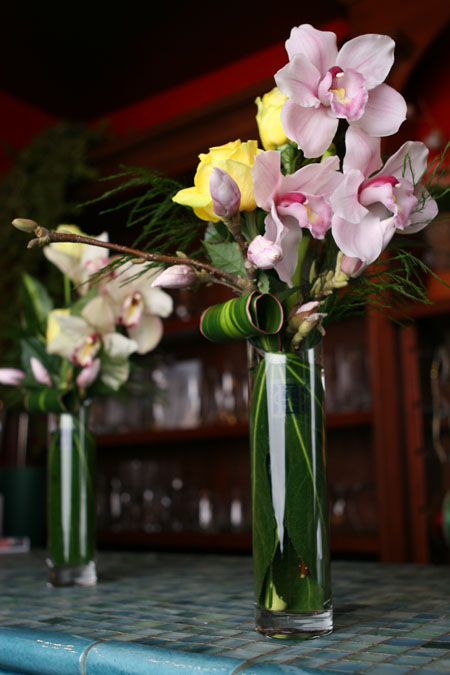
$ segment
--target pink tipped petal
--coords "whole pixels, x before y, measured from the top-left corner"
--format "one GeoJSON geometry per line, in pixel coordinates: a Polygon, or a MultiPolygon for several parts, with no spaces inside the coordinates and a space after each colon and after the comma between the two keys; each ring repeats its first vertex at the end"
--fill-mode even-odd
{"type": "Polygon", "coordinates": [[[90,366],[87,366],[83,368],[76,379],[77,386],[81,388],[86,388],[90,386],[97,378],[100,371],[100,366],[101,364],[100,359],[95,359],[90,366]]]}
{"type": "Polygon", "coordinates": [[[43,364],[35,357],[30,357],[30,364],[33,376],[38,382],[47,386],[51,387],[53,383],[49,374],[47,370],[43,364]]]}
{"type": "Polygon", "coordinates": [[[371,136],[385,137],[389,136],[397,132],[400,126],[406,118],[406,103],[402,95],[391,87],[385,84],[381,84],[370,92],[363,116],[358,120],[351,123],[371,136]]]}
{"type": "Polygon", "coordinates": [[[415,185],[419,182],[427,167],[428,149],[425,144],[420,142],[408,141],[401,146],[398,151],[391,156],[387,161],[383,169],[383,174],[391,174],[397,177],[401,183],[401,178],[406,178],[411,184],[415,185]]]}
{"type": "Polygon", "coordinates": [[[353,169],[358,169],[364,176],[368,177],[374,172],[381,168],[382,164],[380,149],[380,139],[369,136],[361,130],[354,126],[350,126],[346,133],[345,141],[346,147],[346,152],[343,164],[344,174],[353,169]]]}
{"type": "Polygon", "coordinates": [[[271,205],[277,194],[282,175],[280,165],[280,152],[276,151],[265,151],[256,156],[252,170],[253,186],[254,197],[257,205],[266,211],[270,211],[271,205]]]}
{"type": "Polygon", "coordinates": [[[417,186],[415,192],[418,200],[415,209],[410,215],[408,225],[402,229],[398,230],[399,233],[408,234],[412,234],[421,230],[429,224],[438,214],[438,207],[436,201],[431,197],[426,189],[421,186],[417,186]]]}
{"type": "Polygon", "coordinates": [[[25,372],[21,370],[13,368],[0,368],[0,384],[12,386],[18,386],[21,382],[25,376],[25,372]]]}
{"type": "Polygon", "coordinates": [[[367,264],[364,263],[358,258],[351,257],[344,255],[341,261],[340,269],[343,273],[352,278],[356,278],[360,276],[365,270],[367,268],[367,264]]]}
{"type": "Polygon", "coordinates": [[[363,76],[359,73],[352,70],[348,70],[339,77],[334,77],[329,91],[331,107],[337,118],[346,119],[350,122],[360,119],[364,112],[368,99],[368,95],[363,76]]]}
{"type": "Polygon", "coordinates": [[[275,81],[280,91],[299,105],[306,107],[318,107],[320,102],[317,96],[318,92],[318,88],[321,76],[316,67],[304,56],[300,54],[294,57],[290,62],[275,74],[275,81]]]}
{"type": "Polygon", "coordinates": [[[394,53],[395,43],[391,38],[385,35],[367,34],[355,38],[344,44],[340,50],[335,63],[344,70],[351,68],[357,71],[363,75],[367,89],[372,89],[380,84],[384,82],[394,62],[394,53]]]}
{"type": "Polygon", "coordinates": [[[380,203],[393,213],[397,214],[397,207],[395,203],[393,188],[391,181],[385,180],[381,177],[367,181],[359,195],[359,200],[362,205],[368,207],[376,203],[380,203]]]}
{"type": "Polygon", "coordinates": [[[322,107],[317,109],[311,108],[303,108],[288,100],[284,105],[281,112],[281,119],[284,130],[288,137],[296,142],[306,157],[311,158],[319,157],[327,150],[331,143],[337,130],[338,120],[329,116],[327,110],[322,107]]]}
{"type": "Polygon", "coordinates": [[[335,65],[338,52],[336,41],[336,36],[333,32],[317,30],[309,24],[304,24],[298,27],[294,27],[291,31],[290,37],[286,42],[286,50],[291,60],[296,54],[303,54],[307,59],[311,61],[321,74],[324,75],[326,71],[335,65]]]}
{"type": "Polygon", "coordinates": [[[367,209],[359,203],[359,190],[364,180],[363,174],[358,169],[353,169],[346,173],[339,187],[335,190],[330,199],[333,210],[338,217],[356,224],[360,222],[367,214],[367,209]]]}

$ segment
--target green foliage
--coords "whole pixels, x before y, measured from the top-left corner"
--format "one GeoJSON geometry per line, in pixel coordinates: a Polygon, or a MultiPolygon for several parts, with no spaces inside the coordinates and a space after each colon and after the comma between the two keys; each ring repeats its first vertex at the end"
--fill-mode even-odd
{"type": "Polygon", "coordinates": [[[49,228],[55,228],[58,224],[80,218],[83,212],[78,205],[75,191],[78,186],[97,177],[97,173],[89,163],[87,154],[104,140],[103,130],[92,130],[82,125],[59,123],[38,135],[30,145],[15,153],[12,168],[0,179],[0,202],[2,206],[0,224],[2,243],[0,251],[0,285],[1,291],[0,311],[3,317],[0,328],[0,339],[4,349],[11,350],[11,358],[14,358],[15,344],[12,326],[20,303],[19,291],[22,275],[28,273],[38,276],[56,297],[60,288],[60,277],[54,268],[46,264],[42,256],[26,250],[23,235],[11,227],[12,219],[19,217],[29,218],[49,228]]]}
{"type": "Polygon", "coordinates": [[[88,204],[115,201],[114,205],[101,210],[100,214],[105,214],[125,210],[125,224],[127,228],[139,226],[141,231],[132,245],[146,251],[156,251],[160,253],[173,255],[179,250],[192,254],[194,245],[204,228],[205,223],[197,219],[191,210],[172,202],[173,195],[184,187],[179,181],[155,171],[144,168],[128,167],[121,166],[121,173],[101,179],[107,182],[112,181],[114,185],[88,204]],[[123,196],[124,200],[118,198],[123,196]]]}

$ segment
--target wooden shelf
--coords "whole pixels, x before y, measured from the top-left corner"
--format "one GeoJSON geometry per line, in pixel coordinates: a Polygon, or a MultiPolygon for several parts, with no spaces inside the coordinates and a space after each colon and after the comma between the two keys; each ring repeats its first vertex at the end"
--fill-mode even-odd
{"type": "Polygon", "coordinates": [[[97,542],[100,547],[111,547],[162,548],[228,550],[251,551],[251,532],[209,532],[187,531],[148,533],[140,531],[120,531],[98,530],[97,535],[97,542]]]}
{"type": "Polygon", "coordinates": [[[97,445],[102,446],[135,445],[142,445],[172,443],[183,442],[207,439],[224,438],[243,438],[248,436],[248,424],[245,422],[241,422],[234,425],[219,424],[211,425],[206,425],[193,428],[161,429],[162,430],[147,429],[120,434],[101,434],[97,436],[97,445]]]}
{"type": "MultiPolygon", "coordinates": [[[[145,429],[124,433],[98,434],[96,443],[100,446],[141,445],[173,443],[222,438],[247,438],[249,431],[247,422],[239,422],[233,425],[222,424],[204,425],[193,428],[158,429],[145,429]]],[[[372,411],[346,411],[341,413],[335,412],[327,414],[327,429],[367,426],[372,423],[372,411]]]]}

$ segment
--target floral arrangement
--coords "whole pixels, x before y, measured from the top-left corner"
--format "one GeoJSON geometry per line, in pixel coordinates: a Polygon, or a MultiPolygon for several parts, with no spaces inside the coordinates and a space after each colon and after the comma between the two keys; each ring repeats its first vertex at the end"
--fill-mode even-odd
{"type": "MultiPolygon", "coordinates": [[[[145,354],[157,345],[162,336],[163,329],[161,317],[166,317],[172,312],[172,299],[166,292],[150,287],[156,271],[132,280],[130,266],[126,263],[116,267],[105,277],[101,284],[91,284],[90,276],[111,264],[107,252],[93,245],[74,243],[67,245],[54,243],[44,249],[44,255],[62,271],[65,300],[64,307],[56,308],[45,287],[34,277],[24,273],[22,281],[23,333],[20,341],[22,368],[0,368],[0,383],[17,387],[19,396],[30,411],[72,412],[77,410],[81,402],[100,394],[116,393],[127,384],[130,372],[130,355],[145,354]],[[78,297],[72,302],[72,288],[76,288],[78,297]]],[[[77,226],[61,225],[58,231],[88,238],[77,226]]],[[[26,230],[30,225],[30,221],[19,219],[19,225],[26,230]]],[[[108,241],[107,232],[99,236],[99,241],[108,241]]]]}
{"type": "MultiPolygon", "coordinates": [[[[179,288],[214,283],[229,287],[236,295],[251,297],[250,303],[233,303],[233,322],[226,320],[222,309],[201,318],[205,336],[218,340],[275,334],[274,348],[298,350],[309,333],[322,332],[329,322],[351,311],[360,311],[369,302],[381,305],[386,291],[395,291],[394,298],[427,300],[421,286],[421,275],[426,268],[418,259],[401,247],[397,235],[411,235],[423,229],[438,213],[436,201],[421,181],[427,170],[428,148],[421,142],[408,141],[383,163],[381,156],[381,138],[395,134],[406,117],[406,102],[400,94],[384,82],[394,62],[394,40],[384,35],[363,35],[350,40],[338,51],[335,34],[305,24],[293,29],[286,45],[289,61],[275,76],[276,87],[257,101],[257,120],[263,149],[256,140],[230,142],[201,155],[192,188],[174,189],[176,182],[145,170],[124,170],[122,185],[104,195],[132,187],[146,186],[148,190],[133,201],[128,224],[140,223],[143,230],[136,243],[147,241],[139,250],[100,242],[135,261],[139,258],[166,268],[152,283],[153,287],[179,288]],[[203,233],[201,255],[182,253],[203,233]],[[380,256],[388,247],[393,251],[389,266],[380,265],[380,256]],[[182,214],[177,206],[190,207],[189,214],[182,214]],[[270,325],[268,330],[260,322],[262,314],[270,325]],[[245,322],[234,334],[236,323],[245,322]]],[[[38,237],[30,246],[43,245],[49,242],[85,241],[81,238],[32,226],[38,237]]],[[[442,158],[428,175],[432,184],[442,163],[442,158]]]]}
{"type": "MultiPolygon", "coordinates": [[[[120,174],[121,184],[105,193],[104,198],[127,190],[128,224],[143,228],[133,248],[68,232],[49,230],[33,222],[17,219],[13,224],[35,235],[28,245],[54,251],[55,244],[91,244],[114,251],[122,256],[99,273],[98,260],[82,273],[93,273],[98,284],[68,316],[57,316],[59,333],[46,346],[77,369],[77,378],[89,378],[98,360],[93,357],[99,343],[105,359],[119,358],[122,370],[105,362],[102,378],[110,385],[124,381],[128,353],[136,350],[139,328],[128,328],[129,336],[111,337],[114,322],[126,327],[143,305],[132,292],[141,279],[150,279],[153,291],[163,288],[194,288],[204,283],[227,287],[235,297],[206,309],[199,320],[202,333],[213,341],[247,339],[252,346],[254,360],[249,363],[253,379],[249,418],[252,465],[253,548],[258,629],[267,634],[305,632],[325,632],[332,628],[322,369],[313,350],[332,321],[371,305],[383,309],[391,303],[415,300],[427,302],[422,278],[430,270],[399,242],[423,229],[438,213],[435,193],[444,158],[427,167],[428,151],[422,142],[407,141],[383,163],[380,139],[395,134],[406,117],[407,106],[402,96],[384,82],[394,61],[394,41],[386,35],[364,35],[350,40],[338,51],[336,34],[305,25],[293,28],[286,44],[288,63],[275,74],[276,87],[257,101],[257,119],[262,146],[255,140],[235,140],[202,153],[192,188],[146,169],[126,169],[120,174]],[[288,623],[288,618],[306,611],[307,628],[288,623]],[[114,276],[123,264],[128,265],[125,279],[130,285],[117,285],[114,276]],[[284,624],[276,622],[283,611],[289,615],[284,624]],[[428,170],[428,186],[421,183],[428,170]]],[[[151,314],[165,315],[168,304],[156,308],[149,302],[145,328],[152,331],[151,314]]]]}

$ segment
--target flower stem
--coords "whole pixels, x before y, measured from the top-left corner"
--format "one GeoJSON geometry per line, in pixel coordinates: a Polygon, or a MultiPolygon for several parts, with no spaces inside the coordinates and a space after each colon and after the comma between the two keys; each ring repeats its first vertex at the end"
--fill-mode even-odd
{"type": "Polygon", "coordinates": [[[29,241],[29,248],[37,245],[32,243],[40,240],[44,243],[55,242],[65,243],[66,242],[92,245],[109,249],[120,254],[142,259],[149,262],[159,262],[172,265],[183,264],[189,265],[199,270],[205,270],[208,274],[208,281],[228,287],[238,294],[242,293],[242,289],[237,278],[233,275],[225,271],[208,264],[186,257],[170,256],[151,252],[147,252],[111,242],[106,242],[90,237],[62,232],[58,232],[44,228],[39,226],[35,231],[38,239],[29,241]]]}

